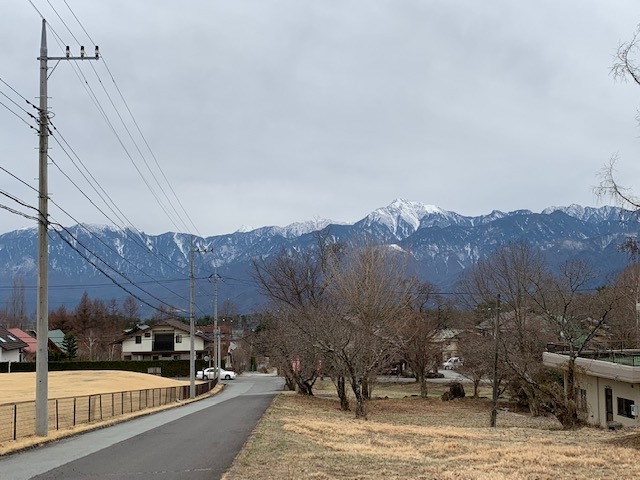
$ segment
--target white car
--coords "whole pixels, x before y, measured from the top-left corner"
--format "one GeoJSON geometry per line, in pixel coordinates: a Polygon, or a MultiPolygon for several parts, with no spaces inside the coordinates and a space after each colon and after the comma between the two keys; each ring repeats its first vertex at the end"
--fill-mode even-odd
{"type": "Polygon", "coordinates": [[[451,357],[443,363],[443,367],[445,370],[449,369],[451,370],[456,369],[463,366],[463,361],[458,357],[451,357]]]}
{"type": "MultiPolygon", "coordinates": [[[[216,370],[214,367],[210,367],[196,373],[196,378],[201,380],[204,379],[213,380],[216,375],[216,370]]],[[[235,379],[237,374],[233,371],[227,370],[220,368],[219,372],[220,374],[220,378],[226,380],[235,379]]]]}

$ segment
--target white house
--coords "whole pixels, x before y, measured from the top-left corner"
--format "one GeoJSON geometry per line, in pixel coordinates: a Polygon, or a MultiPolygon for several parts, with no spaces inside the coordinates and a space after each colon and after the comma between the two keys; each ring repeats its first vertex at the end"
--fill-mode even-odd
{"type": "MultiPolygon", "coordinates": [[[[122,360],[189,360],[190,348],[190,326],[182,321],[168,319],[152,326],[142,325],[126,333],[122,341],[122,360]]],[[[196,332],[194,339],[194,348],[197,360],[202,358],[208,351],[210,339],[206,333],[196,332]]]]}
{"type": "Polygon", "coordinates": [[[24,348],[28,347],[28,344],[21,340],[15,335],[10,332],[4,327],[0,327],[0,362],[18,362],[22,361],[22,352],[24,348]]]}
{"type": "MultiPolygon", "coordinates": [[[[640,426],[640,350],[622,351],[599,353],[587,353],[576,360],[576,381],[578,392],[578,398],[581,405],[587,408],[589,423],[606,427],[616,422],[624,426],[640,426]]],[[[568,355],[561,353],[543,352],[543,364],[548,367],[560,369],[566,369],[568,355]]]]}

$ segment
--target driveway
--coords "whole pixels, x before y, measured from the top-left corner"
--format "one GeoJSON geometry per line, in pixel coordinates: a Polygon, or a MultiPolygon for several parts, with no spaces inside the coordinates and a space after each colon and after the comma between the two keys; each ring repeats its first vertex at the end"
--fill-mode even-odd
{"type": "Polygon", "coordinates": [[[77,479],[84,478],[117,480],[131,477],[141,480],[218,479],[230,466],[273,398],[284,388],[280,377],[258,374],[245,374],[232,381],[224,381],[225,389],[217,395],[176,408],[167,410],[102,429],[93,431],[0,459],[1,477],[13,480],[42,479],[77,479]]]}
{"type": "MultiPolygon", "coordinates": [[[[471,380],[454,370],[439,370],[439,373],[443,374],[445,378],[431,378],[426,381],[434,383],[448,383],[456,381],[462,383],[470,383],[471,380]]],[[[385,376],[379,376],[377,381],[386,382],[404,382],[408,383],[415,382],[415,377],[385,376]]]]}

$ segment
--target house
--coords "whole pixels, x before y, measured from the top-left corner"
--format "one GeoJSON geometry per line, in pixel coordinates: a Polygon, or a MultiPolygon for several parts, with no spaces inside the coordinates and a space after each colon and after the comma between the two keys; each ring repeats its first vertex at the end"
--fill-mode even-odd
{"type": "MultiPolygon", "coordinates": [[[[190,325],[181,321],[172,319],[167,319],[153,325],[141,325],[125,332],[125,336],[119,341],[122,345],[122,360],[190,360],[190,325]]],[[[196,332],[194,339],[194,348],[197,360],[203,358],[209,350],[209,345],[213,339],[210,335],[202,332],[196,332]]]]}
{"type": "Polygon", "coordinates": [[[22,361],[22,350],[28,346],[25,342],[21,340],[11,333],[4,327],[0,327],[0,362],[18,362],[22,361]]]}
{"type": "MultiPolygon", "coordinates": [[[[640,350],[619,350],[603,352],[586,352],[576,359],[576,384],[579,406],[585,407],[587,411],[587,421],[592,424],[610,428],[615,425],[632,426],[640,426],[639,418],[640,414],[640,350]]],[[[543,362],[545,366],[562,370],[566,370],[568,356],[566,352],[543,352],[543,362]]]]}
{"type": "Polygon", "coordinates": [[[50,351],[58,352],[62,353],[65,352],[64,341],[65,334],[62,330],[58,329],[48,330],[48,345],[50,351]]]}
{"type": "Polygon", "coordinates": [[[464,330],[448,328],[444,328],[437,331],[433,336],[431,340],[434,344],[438,345],[442,356],[442,361],[445,361],[452,357],[458,356],[458,348],[460,336],[464,330]]]}
{"type": "Polygon", "coordinates": [[[36,354],[37,350],[37,342],[36,338],[21,329],[16,327],[17,328],[9,328],[8,330],[10,334],[27,344],[27,346],[23,348],[22,352],[23,354],[21,361],[35,361],[36,354]]]}

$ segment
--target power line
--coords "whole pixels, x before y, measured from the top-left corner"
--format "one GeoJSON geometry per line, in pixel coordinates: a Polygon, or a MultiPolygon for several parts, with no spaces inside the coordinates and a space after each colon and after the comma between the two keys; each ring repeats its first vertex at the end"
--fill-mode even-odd
{"type": "MultiPolygon", "coordinates": [[[[136,163],[133,157],[118,134],[97,97],[90,87],[88,82],[81,69],[77,68],[84,80],[84,84],[88,87],[95,102],[97,103],[102,114],[113,133],[137,172],[160,207],[177,230],[181,229],[176,222],[176,218],[180,221],[182,219],[174,207],[175,219],[168,211],[156,192],[136,163]]],[[[156,177],[130,131],[111,96],[105,87],[95,67],[91,65],[94,73],[113,109],[134,146],[137,150],[151,175],[169,203],[169,206],[173,208],[172,204],[156,177]]],[[[49,2],[50,6],[76,41],[80,43],[61,17],[53,5],[49,2]]],[[[56,32],[51,29],[55,36],[61,41],[63,41],[56,32]]],[[[187,231],[190,229],[182,222],[187,231]]],[[[104,57],[102,59],[104,63],[104,57]]]]}
{"type": "MultiPolygon", "coordinates": [[[[122,289],[141,302],[155,310],[160,310],[156,307],[134,293],[109,274],[75,246],[56,229],[52,229],[60,238],[64,242],[101,273],[110,280],[117,286],[122,289]]],[[[161,304],[173,309],[180,310],[154,295],[136,285],[124,274],[118,271],[99,256],[93,252],[80,241],[67,229],[59,224],[55,224],[63,230],[81,246],[85,251],[89,252],[102,263],[117,274],[121,276],[134,286],[142,291],[161,304]]]]}
{"type": "MultiPolygon", "coordinates": [[[[79,66],[72,63],[76,75],[94,103],[105,121],[134,167],[162,210],[177,230],[181,230],[173,217],[169,213],[164,205],[134,160],[122,139],[115,128],[109,117],[79,66]]],[[[102,83],[96,71],[92,64],[93,70],[97,77],[111,104],[132,141],[141,154],[140,150],[137,145],[111,97],[102,83]]],[[[62,39],[50,24],[46,24],[54,36],[60,48],[62,48],[62,39]]],[[[59,18],[61,17],[50,3],[51,7],[59,18]]],[[[147,166],[153,177],[153,173],[147,164],[147,166]]],[[[63,22],[64,26],[69,30],[68,26],[63,22]]],[[[72,35],[77,42],[76,36],[72,35]]],[[[178,214],[176,218],[181,218],[178,214]]],[[[146,162],[141,153],[142,158],[146,162]]]]}
{"type": "Polygon", "coordinates": [[[39,219],[38,218],[15,209],[10,207],[3,204],[0,204],[0,208],[9,211],[9,212],[23,217],[28,219],[37,221],[39,219]]]}
{"type": "MultiPolygon", "coordinates": [[[[157,158],[148,142],[132,112],[113,75],[104,56],[103,57],[103,63],[113,83],[139,134],[150,153],[156,165],[170,189],[173,195],[186,217],[194,228],[197,234],[202,237],[195,224],[184,207],[159,163],[157,158]]],[[[68,4],[66,0],[63,1],[88,38],[94,45],[95,43],[75,13],[68,4]]],[[[171,205],[171,203],[165,193],[165,196],[169,202],[171,205]]],[[[156,180],[159,186],[161,184],[156,180]]]]}
{"type": "Polygon", "coordinates": [[[37,130],[34,126],[31,125],[23,118],[17,113],[13,110],[7,105],[1,101],[0,100],[0,105],[2,106],[28,126],[32,129],[37,130]]]}

